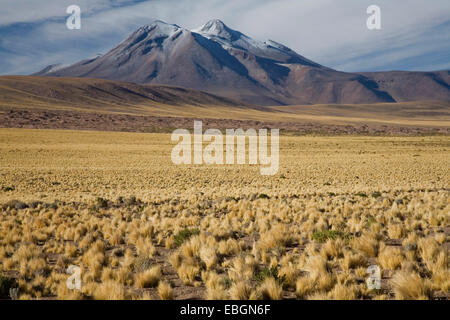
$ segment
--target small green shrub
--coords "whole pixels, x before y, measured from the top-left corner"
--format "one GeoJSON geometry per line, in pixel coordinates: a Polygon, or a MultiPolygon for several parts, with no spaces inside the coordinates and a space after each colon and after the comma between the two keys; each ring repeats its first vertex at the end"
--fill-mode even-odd
{"type": "Polygon", "coordinates": [[[355,196],[366,197],[367,197],[367,194],[363,192],[359,192],[355,194],[357,195],[355,196]]]}
{"type": "Polygon", "coordinates": [[[265,267],[254,275],[254,279],[259,282],[262,282],[267,278],[273,277],[278,283],[282,285],[285,281],[285,276],[280,277],[279,275],[279,271],[277,266],[274,266],[269,268],[265,267]]]}
{"type": "Polygon", "coordinates": [[[177,246],[181,246],[183,243],[185,241],[194,235],[198,235],[200,233],[198,229],[189,229],[187,228],[182,230],[174,237],[175,243],[177,246]]]}
{"type": "Polygon", "coordinates": [[[382,193],[381,195],[381,192],[375,191],[377,192],[373,192],[372,195],[373,198],[377,198],[381,197],[382,193]]]}
{"type": "Polygon", "coordinates": [[[372,216],[369,216],[367,220],[367,227],[369,227],[374,223],[376,223],[376,219],[372,216]]]}
{"type": "Polygon", "coordinates": [[[100,208],[107,208],[108,206],[108,201],[106,199],[99,197],[98,197],[96,201],[97,202],[97,206],[100,208]]]}

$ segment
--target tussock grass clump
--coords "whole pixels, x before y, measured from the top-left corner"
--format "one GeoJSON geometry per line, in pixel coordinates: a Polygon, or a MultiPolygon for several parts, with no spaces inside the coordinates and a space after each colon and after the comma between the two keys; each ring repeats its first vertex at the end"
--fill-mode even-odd
{"type": "Polygon", "coordinates": [[[376,257],[378,254],[379,247],[379,243],[377,239],[372,237],[369,235],[362,235],[361,237],[353,239],[350,244],[351,247],[354,248],[369,257],[376,257]]]}
{"type": "Polygon", "coordinates": [[[156,249],[150,240],[143,238],[139,238],[136,243],[136,248],[138,256],[148,258],[152,258],[155,254],[156,253],[156,249]]]}
{"type": "Polygon", "coordinates": [[[236,300],[249,300],[252,296],[252,288],[250,284],[246,281],[240,281],[233,283],[233,284],[229,290],[229,295],[231,299],[236,300]]]}
{"type": "Polygon", "coordinates": [[[259,249],[267,251],[268,250],[276,248],[282,248],[290,245],[293,240],[292,235],[286,225],[279,224],[272,227],[268,231],[263,233],[260,240],[258,244],[259,249]]]}
{"type": "Polygon", "coordinates": [[[347,271],[351,269],[356,269],[361,267],[365,267],[364,268],[368,266],[368,262],[366,257],[359,253],[346,252],[341,262],[341,267],[342,265],[343,270],[347,271]]]}
{"type": "Polygon", "coordinates": [[[329,270],[329,264],[326,259],[319,255],[315,255],[308,257],[304,268],[309,274],[312,278],[316,279],[324,275],[328,274],[329,270]]]}
{"type": "Polygon", "coordinates": [[[280,269],[279,273],[279,277],[281,280],[280,284],[281,283],[284,287],[291,288],[295,288],[296,284],[296,281],[299,275],[300,271],[300,270],[296,268],[294,264],[288,264],[290,265],[282,266],[280,269]]]}
{"type": "Polygon", "coordinates": [[[313,291],[314,287],[314,281],[312,278],[308,277],[299,277],[296,282],[296,295],[298,299],[304,299],[313,291]]]}
{"type": "Polygon", "coordinates": [[[343,284],[337,283],[331,290],[328,295],[328,298],[334,300],[355,300],[359,298],[361,291],[359,287],[355,285],[350,285],[348,286],[343,284]]]}
{"type": "Polygon", "coordinates": [[[217,264],[218,260],[218,258],[214,248],[210,247],[202,247],[200,250],[199,255],[201,259],[205,264],[207,269],[211,269],[217,264]]]}
{"type": "Polygon", "coordinates": [[[265,300],[281,300],[282,298],[282,287],[277,280],[271,277],[269,277],[264,280],[259,288],[261,295],[262,299],[265,300]]]}
{"type": "Polygon", "coordinates": [[[158,294],[161,299],[164,300],[172,300],[174,297],[173,289],[168,281],[161,281],[158,286],[157,289],[158,294]]]}
{"type": "Polygon", "coordinates": [[[393,224],[389,226],[388,230],[388,234],[391,239],[399,239],[404,237],[405,233],[405,229],[403,225],[399,223],[395,224],[393,224]]]}
{"type": "Polygon", "coordinates": [[[254,257],[250,255],[246,255],[245,257],[239,256],[235,258],[231,261],[231,266],[227,267],[227,272],[229,277],[232,281],[237,282],[243,280],[251,279],[254,275],[257,266],[257,262],[254,257]]]}
{"type": "Polygon", "coordinates": [[[381,267],[385,269],[394,270],[398,269],[401,265],[404,260],[404,258],[402,252],[400,248],[392,247],[386,247],[381,249],[378,257],[377,260],[381,267]]]}
{"type": "Polygon", "coordinates": [[[136,287],[141,288],[155,287],[157,286],[162,275],[160,266],[156,265],[147,270],[140,273],[136,274],[135,279],[135,283],[136,287]]]}
{"type": "Polygon", "coordinates": [[[422,278],[416,273],[407,272],[403,271],[398,271],[393,277],[390,282],[393,290],[397,299],[418,300],[429,299],[431,292],[429,284],[427,280],[422,278]]]}
{"type": "Polygon", "coordinates": [[[93,298],[96,300],[124,300],[128,298],[125,288],[120,284],[114,281],[106,281],[108,282],[101,283],[95,286],[93,292],[93,298]]]}
{"type": "Polygon", "coordinates": [[[178,275],[185,285],[192,285],[196,279],[200,272],[200,267],[191,264],[183,263],[182,263],[177,270],[178,275]]]}
{"type": "Polygon", "coordinates": [[[230,285],[229,279],[223,276],[219,276],[216,272],[205,272],[202,276],[204,282],[206,287],[206,299],[211,300],[223,300],[228,299],[228,294],[227,290],[230,285]]]}
{"type": "Polygon", "coordinates": [[[320,252],[323,257],[329,260],[331,260],[335,258],[339,258],[343,256],[343,251],[345,244],[343,240],[341,239],[331,240],[333,239],[328,239],[322,247],[320,252]]]}

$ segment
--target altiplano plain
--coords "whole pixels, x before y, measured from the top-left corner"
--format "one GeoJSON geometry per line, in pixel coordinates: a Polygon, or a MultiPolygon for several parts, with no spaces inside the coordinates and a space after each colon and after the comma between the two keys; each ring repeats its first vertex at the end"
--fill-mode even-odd
{"type": "Polygon", "coordinates": [[[448,266],[450,194],[449,185],[450,141],[448,136],[381,137],[367,136],[280,136],[280,170],[276,176],[259,176],[259,166],[240,165],[228,166],[176,166],[170,160],[170,135],[161,133],[102,132],[59,130],[0,129],[0,273],[16,282],[21,299],[41,298],[78,299],[419,299],[449,299],[450,273],[448,266]],[[366,268],[374,263],[382,268],[382,289],[368,290],[366,268]],[[66,285],[68,265],[81,266],[82,291],[69,290],[66,285]]]}

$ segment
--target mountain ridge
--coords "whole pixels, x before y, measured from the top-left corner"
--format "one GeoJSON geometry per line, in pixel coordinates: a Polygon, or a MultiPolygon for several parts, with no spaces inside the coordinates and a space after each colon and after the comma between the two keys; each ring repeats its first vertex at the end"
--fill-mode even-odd
{"type": "Polygon", "coordinates": [[[215,106],[251,108],[251,106],[243,104],[239,101],[195,90],[173,86],[161,85],[142,85],[131,83],[100,79],[84,78],[66,78],[26,76],[0,76],[0,108],[26,108],[65,109],[102,110],[106,112],[127,109],[139,111],[139,108],[172,106],[179,107],[195,106],[200,107],[215,106]]]}

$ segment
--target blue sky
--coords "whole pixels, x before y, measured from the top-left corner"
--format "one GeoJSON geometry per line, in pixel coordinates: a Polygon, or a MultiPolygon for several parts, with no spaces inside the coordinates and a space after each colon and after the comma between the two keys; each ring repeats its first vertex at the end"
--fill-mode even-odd
{"type": "Polygon", "coordinates": [[[51,64],[60,63],[68,64],[106,52],[125,38],[138,27],[158,19],[192,29],[214,18],[222,19],[229,27],[238,30],[258,40],[272,39],[289,47],[308,58],[324,65],[343,71],[420,70],[424,71],[450,69],[450,1],[446,0],[254,0],[47,0],[0,0],[0,74],[29,74],[51,64]],[[73,4],[80,5],[82,14],[82,30],[68,30],[65,24],[67,7],[73,4]],[[366,8],[373,3],[381,7],[382,30],[369,31],[366,26],[366,8]]]}

